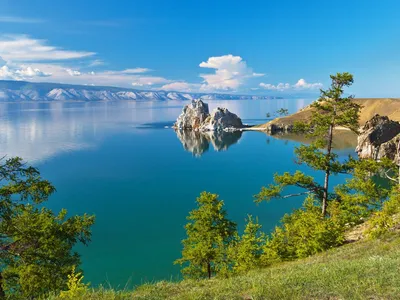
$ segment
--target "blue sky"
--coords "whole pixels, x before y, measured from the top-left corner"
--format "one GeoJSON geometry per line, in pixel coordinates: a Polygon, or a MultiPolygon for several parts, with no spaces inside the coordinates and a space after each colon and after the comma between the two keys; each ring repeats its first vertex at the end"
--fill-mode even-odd
{"type": "Polygon", "coordinates": [[[346,71],[354,73],[355,83],[350,92],[360,97],[400,97],[400,17],[400,0],[305,1],[273,0],[265,1],[186,0],[166,1],[156,0],[108,1],[0,0],[0,79],[56,82],[101,85],[111,85],[144,89],[167,89],[171,90],[285,95],[292,94],[318,93],[318,88],[329,86],[329,74],[346,71]]]}

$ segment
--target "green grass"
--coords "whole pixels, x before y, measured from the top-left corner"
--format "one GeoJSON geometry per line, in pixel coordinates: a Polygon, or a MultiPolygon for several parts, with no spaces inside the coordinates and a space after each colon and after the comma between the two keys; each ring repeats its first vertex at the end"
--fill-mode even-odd
{"type": "Polygon", "coordinates": [[[163,281],[156,283],[139,286],[135,291],[117,291],[102,289],[90,290],[81,297],[74,297],[74,299],[227,299],[400,299],[400,233],[392,233],[381,239],[356,242],[305,259],[278,264],[265,269],[255,270],[243,275],[225,279],[214,278],[210,280],[186,280],[176,283],[163,281]]]}

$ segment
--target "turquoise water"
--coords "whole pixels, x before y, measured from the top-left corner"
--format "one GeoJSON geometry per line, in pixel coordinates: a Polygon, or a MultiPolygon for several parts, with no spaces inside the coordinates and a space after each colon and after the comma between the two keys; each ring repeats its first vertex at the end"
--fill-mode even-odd
{"type": "MultiPolygon", "coordinates": [[[[31,164],[39,168],[43,176],[54,184],[57,190],[48,203],[49,207],[57,211],[65,207],[71,214],[94,213],[97,219],[93,231],[92,243],[87,247],[77,247],[82,256],[85,279],[94,285],[105,284],[120,287],[154,280],[178,278],[180,269],[171,263],[180,256],[181,242],[185,235],[183,228],[188,212],[195,207],[195,198],[204,190],[219,194],[224,201],[230,218],[242,228],[247,214],[257,215],[266,232],[274,227],[285,212],[289,212],[301,204],[302,198],[279,200],[257,206],[253,202],[253,195],[259,192],[261,187],[271,182],[274,173],[302,168],[293,163],[293,150],[297,142],[273,138],[259,132],[248,132],[218,139],[211,144],[207,138],[200,139],[192,136],[178,137],[170,127],[186,102],[172,102],[57,103],[0,104],[0,155],[21,156],[31,164]]],[[[311,101],[302,99],[247,101],[209,101],[210,109],[220,105],[240,115],[245,123],[265,123],[265,114],[284,107],[294,112],[311,101]]],[[[342,155],[353,153],[353,149],[341,150],[342,155]]],[[[340,182],[344,178],[335,178],[333,182],[340,182]]]]}

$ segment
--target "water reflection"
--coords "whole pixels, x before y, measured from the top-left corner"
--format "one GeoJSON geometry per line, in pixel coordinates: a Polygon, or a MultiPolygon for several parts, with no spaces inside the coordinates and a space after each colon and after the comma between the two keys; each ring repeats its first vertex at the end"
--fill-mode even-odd
{"type": "Polygon", "coordinates": [[[200,132],[189,130],[176,130],[177,137],[181,142],[185,150],[190,152],[197,157],[202,155],[209,150],[210,145],[211,143],[215,151],[220,151],[227,150],[230,146],[238,142],[242,135],[242,132],[200,132]]]}
{"type": "MultiPolygon", "coordinates": [[[[164,124],[162,128],[167,124],[171,124],[181,112],[182,108],[187,102],[177,101],[159,102],[122,101],[118,102],[56,102],[0,103],[0,156],[20,156],[31,163],[43,162],[62,153],[69,153],[85,149],[92,151],[107,138],[121,132],[138,133],[137,129],[146,124],[151,123],[164,124]]],[[[211,109],[220,106],[236,112],[245,123],[258,124],[266,122],[265,113],[275,111],[281,108],[288,108],[290,112],[296,111],[299,107],[307,104],[312,100],[292,99],[272,99],[274,100],[251,101],[247,100],[241,101],[207,101],[211,109]]],[[[186,133],[182,132],[177,134],[186,149],[198,157],[209,149],[210,142],[216,151],[225,150],[240,139],[241,133],[225,133],[221,135],[192,133],[186,133]]],[[[143,130],[140,134],[146,134],[143,130]]]]}

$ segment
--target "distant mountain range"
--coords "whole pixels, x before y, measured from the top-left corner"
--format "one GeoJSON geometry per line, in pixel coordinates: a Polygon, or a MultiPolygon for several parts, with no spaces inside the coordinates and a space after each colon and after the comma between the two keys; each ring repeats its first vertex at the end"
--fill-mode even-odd
{"type": "Polygon", "coordinates": [[[218,94],[220,93],[190,93],[170,91],[139,90],[126,88],[99,86],[71,85],[67,84],[47,83],[35,83],[20,81],[6,81],[0,80],[0,101],[4,102],[25,101],[102,101],[129,100],[152,101],[159,100],[163,101],[168,100],[190,100],[200,98],[206,100],[249,100],[272,99],[280,99],[281,97],[251,95],[218,94]]]}

